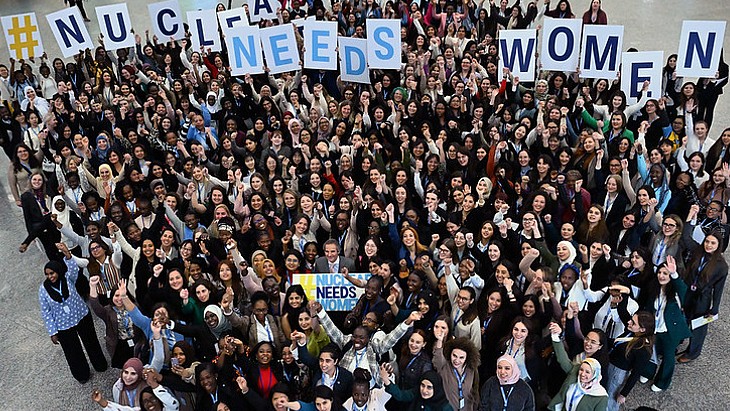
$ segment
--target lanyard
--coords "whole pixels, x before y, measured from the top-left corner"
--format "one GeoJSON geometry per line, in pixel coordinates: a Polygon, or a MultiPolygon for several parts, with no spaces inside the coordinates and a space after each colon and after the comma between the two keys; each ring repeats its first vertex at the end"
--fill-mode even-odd
{"type": "Polygon", "coordinates": [[[214,405],[218,403],[218,389],[216,386],[216,389],[215,394],[211,393],[210,395],[214,405]]]}
{"type": "Polygon", "coordinates": [[[108,279],[106,275],[106,260],[104,263],[100,264],[99,268],[100,268],[101,279],[102,279],[107,290],[111,290],[111,286],[108,279]]]}
{"type": "Polygon", "coordinates": [[[61,303],[64,304],[66,300],[66,298],[64,298],[62,290],[62,286],[59,286],[58,288],[51,286],[51,288],[57,292],[61,297],[61,303]]]}
{"type": "Polygon", "coordinates": [[[410,367],[419,356],[420,356],[422,351],[421,351],[411,359],[408,363],[406,367],[406,369],[410,368],[410,367]]]}
{"type": "Polygon", "coordinates": [[[133,390],[125,390],[126,395],[128,399],[130,408],[135,406],[136,388],[133,390]]]}
{"type": "Polygon", "coordinates": [[[100,221],[102,217],[101,214],[101,210],[99,210],[95,212],[91,212],[91,216],[90,216],[92,221],[100,221]]]}
{"type": "Polygon", "coordinates": [[[358,355],[356,351],[355,353],[355,368],[359,368],[359,365],[366,353],[366,349],[365,347],[362,351],[362,352],[363,353],[358,355]]]}
{"type": "Polygon", "coordinates": [[[409,297],[406,302],[406,308],[409,308],[411,306],[413,297],[414,297],[415,293],[411,293],[409,296],[409,297]]]}
{"type": "Polygon", "coordinates": [[[609,201],[610,199],[610,193],[606,195],[606,198],[604,206],[605,213],[608,213],[610,210],[618,195],[612,199],[614,200],[609,201]]]}
{"type": "Polygon", "coordinates": [[[77,205],[80,201],[81,195],[77,194],[82,190],[79,188],[75,189],[71,189],[71,191],[74,197],[75,202],[77,205]]]}
{"type": "Polygon", "coordinates": [[[136,206],[135,201],[129,201],[127,202],[126,203],[127,207],[130,212],[130,213],[134,214],[136,211],[136,206]]]}
{"type": "Polygon", "coordinates": [[[340,370],[336,368],[334,376],[331,380],[332,381],[332,385],[330,386],[326,384],[325,379],[326,373],[323,372],[322,374],[321,381],[321,385],[324,385],[329,387],[332,388],[337,380],[339,371],[340,370]]]}
{"type": "Polygon", "coordinates": [[[665,239],[661,239],[663,240],[660,243],[660,244],[657,255],[655,259],[655,265],[659,265],[661,261],[661,258],[663,254],[666,247],[666,244],[665,239]]]}
{"type": "Polygon", "coordinates": [[[463,314],[459,308],[457,308],[456,314],[453,323],[453,328],[455,329],[459,320],[463,315],[463,314]]]}
{"type": "MultiPolygon", "coordinates": [[[[661,313],[662,307],[662,296],[659,296],[656,301],[656,308],[655,317],[658,323],[661,313]]],[[[666,302],[666,297],[664,297],[665,299],[666,302]]]]}
{"type": "Polygon", "coordinates": [[[518,347],[514,352],[514,356],[512,350],[513,345],[513,341],[511,342],[510,342],[507,353],[514,358],[516,358],[519,354],[520,350],[524,348],[523,346],[518,347]]]}
{"type": "Polygon", "coordinates": [[[205,185],[203,184],[197,183],[196,186],[196,188],[198,196],[198,201],[201,202],[204,200],[203,195],[203,194],[205,190],[205,185]]]}
{"type": "Polygon", "coordinates": [[[630,278],[639,274],[639,271],[635,268],[633,268],[631,272],[630,271],[627,277],[630,278]]]}
{"type": "Polygon", "coordinates": [[[692,291],[696,291],[698,287],[698,282],[701,274],[703,270],[707,264],[706,258],[704,255],[701,260],[697,270],[695,274],[694,279],[690,287],[692,291]]]}
{"type": "Polygon", "coordinates": [[[500,386],[501,393],[503,400],[504,405],[503,406],[503,411],[506,411],[507,409],[509,397],[514,387],[511,387],[507,393],[505,395],[504,387],[500,386]]]}
{"type": "MultiPolygon", "coordinates": [[[[576,398],[580,397],[582,398],[581,392],[579,387],[576,384],[576,386],[569,402],[568,406],[567,411],[572,411],[573,409],[573,402],[574,402],[576,398]]],[[[580,401],[580,399],[578,399],[578,403],[575,404],[577,409],[577,407],[580,401]]]]}
{"type": "Polygon", "coordinates": [[[265,319],[265,323],[264,327],[268,337],[268,341],[272,343],[273,345],[273,340],[270,327],[268,323],[268,319],[269,318],[265,319]]]}
{"type": "Polygon", "coordinates": [[[485,330],[488,329],[489,325],[491,322],[493,317],[490,316],[487,320],[484,321],[483,326],[483,327],[485,330]]]}
{"type": "Polygon", "coordinates": [[[612,310],[609,305],[609,309],[604,318],[602,323],[602,327],[601,327],[605,332],[607,329],[606,327],[609,321],[613,322],[612,310]]]}
{"type": "Polygon", "coordinates": [[[463,384],[465,380],[466,374],[460,375],[456,369],[452,367],[452,370],[456,378],[458,386],[459,394],[459,398],[462,399],[464,398],[463,391],[463,384]]]}

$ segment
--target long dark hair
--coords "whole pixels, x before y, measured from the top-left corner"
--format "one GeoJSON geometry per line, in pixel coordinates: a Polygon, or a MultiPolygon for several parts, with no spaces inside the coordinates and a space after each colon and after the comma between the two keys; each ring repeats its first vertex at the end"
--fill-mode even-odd
{"type": "Polygon", "coordinates": [[[645,332],[640,334],[636,334],[632,340],[627,343],[626,348],[626,356],[628,356],[632,349],[645,349],[651,354],[655,338],[655,319],[653,314],[643,310],[635,313],[638,319],[638,324],[640,327],[645,329],[645,332]]]}
{"type": "Polygon", "coordinates": [[[714,237],[718,241],[718,246],[716,250],[709,254],[705,252],[703,243],[695,248],[690,257],[690,263],[684,273],[684,279],[687,284],[692,284],[696,282],[694,277],[698,276],[699,284],[706,284],[709,280],[717,264],[726,263],[722,253],[723,236],[720,232],[714,231],[706,235],[705,240],[710,236],[714,237]],[[702,271],[698,271],[703,263],[702,271]]]}
{"type": "MultiPolygon", "coordinates": [[[[658,280],[656,274],[649,282],[648,286],[648,290],[646,294],[645,293],[646,298],[645,302],[650,303],[657,298],[658,298],[661,292],[661,285],[658,280]]],[[[665,285],[664,292],[666,297],[667,303],[674,301],[677,296],[677,291],[673,281],[671,280],[665,285]]],[[[656,271],[657,275],[662,268],[666,269],[667,265],[666,262],[660,264],[656,267],[656,271]]]]}
{"type": "Polygon", "coordinates": [[[38,168],[42,166],[35,156],[35,150],[31,149],[29,146],[24,143],[20,143],[15,147],[14,151],[15,151],[12,162],[13,162],[13,167],[16,172],[22,170],[23,167],[17,154],[17,150],[20,148],[24,148],[29,153],[28,164],[31,169],[38,168]]]}

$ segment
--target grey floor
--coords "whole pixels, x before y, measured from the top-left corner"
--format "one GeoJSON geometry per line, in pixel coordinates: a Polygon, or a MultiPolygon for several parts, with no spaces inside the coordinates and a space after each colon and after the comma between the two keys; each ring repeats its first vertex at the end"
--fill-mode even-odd
{"type": "MultiPolygon", "coordinates": [[[[89,410],[98,409],[89,398],[92,387],[99,387],[109,396],[111,392],[111,385],[118,375],[113,371],[94,375],[88,384],[81,386],[73,380],[66,366],[60,347],[51,344],[39,316],[36,290],[43,279],[42,271],[44,256],[34,247],[22,256],[17,251],[17,245],[25,235],[21,212],[9,199],[4,176],[0,182],[0,232],[0,259],[6,268],[0,271],[0,306],[4,308],[0,321],[0,367],[3,371],[0,380],[0,410],[89,410]]],[[[730,395],[730,364],[725,337],[730,335],[730,321],[725,320],[730,310],[730,301],[726,297],[721,312],[721,319],[712,326],[703,355],[691,365],[678,365],[671,389],[661,394],[652,393],[647,386],[638,386],[627,401],[628,410],[644,405],[665,411],[680,410],[723,410],[730,395]]],[[[666,55],[676,52],[682,19],[728,19],[727,0],[653,0],[629,1],[605,0],[603,4],[611,24],[625,24],[624,48],[635,47],[640,50],[664,50],[666,55]]],[[[64,6],[62,1],[20,0],[0,0],[0,16],[35,10],[42,28],[43,40],[49,55],[58,56],[58,49],[43,16],[64,6]]],[[[129,0],[128,4],[137,33],[149,27],[146,2],[139,0],[129,0]]],[[[727,91],[719,102],[712,134],[717,136],[724,127],[730,126],[727,91]]],[[[182,0],[182,10],[214,7],[216,2],[212,0],[182,0]]],[[[111,0],[83,2],[90,17],[95,21],[94,5],[114,4],[111,0]]],[[[8,62],[7,46],[4,39],[0,39],[0,62],[8,62]]],[[[582,12],[588,7],[589,0],[572,1],[574,10],[582,12]]],[[[98,25],[94,21],[88,25],[93,38],[98,34],[98,25]]],[[[0,170],[6,170],[8,162],[4,157],[0,161],[0,170]]],[[[103,328],[98,328],[99,336],[103,335],[103,328]]]]}

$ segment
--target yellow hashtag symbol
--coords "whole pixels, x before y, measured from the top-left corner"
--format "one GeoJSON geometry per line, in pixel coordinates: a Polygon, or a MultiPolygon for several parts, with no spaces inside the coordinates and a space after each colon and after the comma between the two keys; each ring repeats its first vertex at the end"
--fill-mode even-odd
{"type": "Polygon", "coordinates": [[[13,42],[9,46],[10,49],[16,53],[16,59],[23,59],[23,50],[27,50],[28,57],[34,57],[34,48],[39,45],[38,40],[34,38],[34,35],[37,31],[37,26],[32,24],[30,15],[23,16],[23,25],[20,27],[20,20],[18,16],[14,16],[12,19],[12,26],[8,31],[8,35],[13,37],[13,42]]]}

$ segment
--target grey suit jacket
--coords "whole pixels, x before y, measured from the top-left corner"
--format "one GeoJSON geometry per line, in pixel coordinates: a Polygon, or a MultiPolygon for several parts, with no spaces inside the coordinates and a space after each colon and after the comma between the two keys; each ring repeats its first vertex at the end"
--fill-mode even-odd
{"type": "MultiPolygon", "coordinates": [[[[319,257],[315,262],[314,273],[330,273],[329,263],[326,257],[319,257]]],[[[356,270],[354,261],[350,258],[342,256],[339,256],[339,264],[338,271],[342,273],[342,269],[346,267],[351,273],[356,270]]]]}

